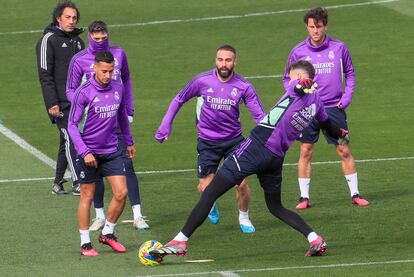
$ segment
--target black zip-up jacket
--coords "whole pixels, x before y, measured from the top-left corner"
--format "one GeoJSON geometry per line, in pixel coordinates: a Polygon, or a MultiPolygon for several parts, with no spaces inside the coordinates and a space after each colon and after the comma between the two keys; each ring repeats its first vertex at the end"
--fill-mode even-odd
{"type": "MultiPolygon", "coordinates": [[[[47,110],[55,105],[59,105],[61,110],[66,109],[70,107],[70,103],[67,99],[66,94],[66,83],[69,64],[73,56],[86,47],[83,41],[79,36],[83,31],[83,29],[76,28],[70,33],[65,32],[57,28],[53,23],[46,27],[43,35],[36,45],[36,52],[38,68],[39,78],[45,104],[47,110]]],[[[53,118],[50,119],[54,122],[53,118]]]]}

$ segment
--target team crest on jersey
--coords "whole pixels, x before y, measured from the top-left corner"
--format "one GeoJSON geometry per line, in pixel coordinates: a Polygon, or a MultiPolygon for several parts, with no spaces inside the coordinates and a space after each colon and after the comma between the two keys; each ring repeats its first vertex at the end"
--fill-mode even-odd
{"type": "Polygon", "coordinates": [[[117,65],[119,64],[117,58],[114,58],[115,64],[115,66],[119,66],[117,65]]]}
{"type": "Polygon", "coordinates": [[[308,56],[304,59],[307,61],[311,61],[313,59],[309,56],[308,56]]]}
{"type": "Polygon", "coordinates": [[[85,178],[85,173],[86,172],[82,171],[80,173],[80,178],[83,179],[85,178]]]}
{"type": "Polygon", "coordinates": [[[231,94],[233,97],[236,97],[238,93],[238,92],[237,88],[233,88],[231,94]]]}
{"type": "Polygon", "coordinates": [[[77,45],[78,50],[81,50],[82,47],[79,41],[78,40],[77,45]]]}
{"type": "Polygon", "coordinates": [[[333,50],[329,51],[328,57],[331,59],[334,59],[335,57],[335,55],[333,51],[331,51],[333,50]]]}
{"type": "Polygon", "coordinates": [[[116,91],[115,90],[114,97],[117,101],[118,100],[120,99],[119,93],[116,91]]]}

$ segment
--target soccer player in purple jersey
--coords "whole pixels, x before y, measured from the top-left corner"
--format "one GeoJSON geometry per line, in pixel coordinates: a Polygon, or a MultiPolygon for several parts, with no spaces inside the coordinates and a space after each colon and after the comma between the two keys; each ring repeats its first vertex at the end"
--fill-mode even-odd
{"type": "MultiPolygon", "coordinates": [[[[167,140],[171,133],[173,120],[182,105],[194,97],[198,97],[197,110],[198,146],[197,144],[198,160],[199,193],[202,193],[214,177],[221,159],[226,158],[243,139],[241,124],[239,120],[240,110],[240,103],[244,102],[251,113],[255,122],[259,122],[265,114],[261,103],[253,86],[246,80],[233,71],[237,63],[236,50],[231,45],[224,45],[216,50],[216,68],[198,75],[190,81],[172,101],[155,136],[160,143],[167,140]]],[[[239,222],[241,230],[246,233],[253,233],[255,229],[248,216],[248,206],[250,198],[250,190],[245,180],[236,186],[236,197],[239,208],[239,222]]],[[[216,202],[212,208],[209,216],[210,222],[217,225],[219,218],[219,212],[216,202]]]]}
{"type": "Polygon", "coordinates": [[[110,246],[114,251],[119,253],[126,252],[125,247],[117,241],[114,231],[115,225],[125,206],[127,191],[124,162],[122,149],[118,149],[118,143],[117,128],[119,127],[125,140],[127,156],[132,159],[135,154],[134,142],[130,131],[128,118],[125,107],[125,90],[121,82],[111,82],[115,66],[114,56],[108,51],[96,52],[94,67],[94,76],[78,88],[73,96],[69,119],[68,129],[78,155],[76,170],[77,170],[80,178],[80,200],[78,210],[78,218],[81,241],[81,254],[85,256],[99,256],[98,252],[93,249],[89,234],[90,208],[94,195],[96,182],[106,177],[112,189],[113,196],[108,208],[108,213],[105,225],[99,237],[99,242],[110,246]]]}
{"type": "MultiPolygon", "coordinates": [[[[86,81],[92,77],[94,73],[93,66],[96,52],[101,51],[109,51],[114,55],[115,63],[114,72],[112,76],[113,81],[121,82],[125,88],[125,103],[129,121],[132,122],[134,113],[134,102],[132,86],[127,57],[123,49],[117,46],[109,45],[109,35],[107,25],[102,21],[94,21],[88,25],[88,48],[80,52],[72,58],[68,71],[67,86],[67,95],[68,99],[72,100],[75,90],[81,85],[82,81],[86,81]]],[[[135,173],[132,160],[124,155],[124,161],[125,165],[128,190],[128,195],[132,208],[134,220],[133,225],[138,230],[144,230],[150,228],[144,219],[141,210],[141,201],[139,192],[138,179],[135,173]]],[[[97,181],[94,199],[94,204],[96,216],[90,227],[90,231],[96,231],[102,228],[105,224],[104,201],[104,186],[103,181],[97,181]]],[[[119,148],[127,149],[123,139],[122,134],[118,130],[119,144],[119,148]]]]}
{"type": "MultiPolygon", "coordinates": [[[[331,120],[338,126],[348,130],[345,109],[350,105],[354,91],[355,79],[355,75],[350,53],[346,45],[342,42],[326,35],[328,27],[328,14],[325,9],[318,7],[308,11],[304,17],[304,21],[307,27],[309,37],[304,41],[295,46],[291,51],[286,65],[298,60],[306,60],[312,63],[316,71],[315,79],[314,80],[318,85],[318,93],[324,104],[331,120]]],[[[310,206],[309,193],[312,169],[311,163],[314,145],[318,140],[321,127],[315,120],[308,128],[303,131],[300,138],[300,156],[298,164],[298,181],[301,194],[296,209],[305,209],[310,206]]],[[[340,158],[344,175],[349,187],[352,203],[361,206],[366,206],[370,203],[359,195],[358,182],[356,166],[348,144],[342,145],[338,144],[336,139],[330,136],[326,131],[322,130],[328,143],[335,145],[336,151],[340,158]]],[[[285,89],[291,80],[289,76],[288,68],[287,66],[283,80],[285,89]]]]}
{"type": "Polygon", "coordinates": [[[285,93],[271,110],[252,130],[249,137],[241,143],[235,151],[229,155],[217,172],[214,178],[204,192],[188,218],[184,226],[174,239],[161,248],[153,250],[149,253],[159,261],[168,254],[183,255],[187,252],[187,241],[193,233],[205,220],[214,201],[235,185],[239,183],[249,175],[256,174],[264,191],[265,201],[270,212],[275,216],[302,234],[308,239],[310,247],[305,256],[312,256],[322,255],[327,249],[327,245],[322,237],[315,232],[298,214],[285,208],[282,204],[281,193],[282,171],[285,153],[306,127],[315,119],[334,137],[340,138],[341,143],[348,140],[348,132],[333,125],[329,119],[322,102],[317,93],[313,93],[315,86],[312,81],[315,71],[312,65],[306,61],[298,61],[289,66],[291,81],[285,93]]]}

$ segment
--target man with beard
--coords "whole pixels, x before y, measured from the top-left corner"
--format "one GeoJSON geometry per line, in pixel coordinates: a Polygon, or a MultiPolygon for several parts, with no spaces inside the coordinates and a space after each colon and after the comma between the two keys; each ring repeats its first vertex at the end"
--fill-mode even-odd
{"type": "MultiPolygon", "coordinates": [[[[216,68],[198,75],[189,82],[172,101],[154,137],[161,143],[168,139],[171,133],[173,119],[183,104],[194,97],[198,97],[196,114],[197,118],[196,125],[198,129],[198,174],[199,180],[198,189],[201,194],[214,177],[221,159],[226,158],[232,153],[236,145],[240,144],[244,139],[242,135],[242,127],[239,120],[240,112],[240,102],[244,102],[252,114],[255,124],[259,122],[265,114],[262,105],[254,88],[247,80],[234,72],[237,61],[235,48],[229,45],[225,45],[218,48],[216,52],[216,68]]],[[[236,198],[239,209],[239,222],[241,230],[245,233],[253,233],[255,229],[248,216],[248,208],[250,197],[250,190],[245,179],[236,188],[236,198]]],[[[212,224],[217,224],[219,220],[219,212],[217,203],[214,203],[208,216],[212,224]]]]}

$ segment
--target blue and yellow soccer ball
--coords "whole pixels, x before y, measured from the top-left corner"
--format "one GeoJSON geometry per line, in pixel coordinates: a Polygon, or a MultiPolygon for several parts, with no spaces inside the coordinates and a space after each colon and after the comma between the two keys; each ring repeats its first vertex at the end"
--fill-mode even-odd
{"type": "Polygon", "coordinates": [[[162,260],[156,258],[149,254],[150,251],[154,249],[162,247],[161,243],[155,240],[150,240],[145,242],[140,245],[138,254],[137,255],[138,260],[144,265],[147,266],[155,266],[160,265],[160,264],[162,260]]]}

